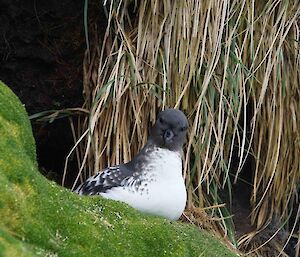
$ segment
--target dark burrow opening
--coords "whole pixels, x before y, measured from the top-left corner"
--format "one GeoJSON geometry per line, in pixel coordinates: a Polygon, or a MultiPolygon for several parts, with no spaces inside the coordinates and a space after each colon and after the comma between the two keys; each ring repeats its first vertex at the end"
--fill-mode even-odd
{"type": "MultiPolygon", "coordinates": [[[[29,115],[40,113],[45,111],[76,107],[81,107],[83,103],[82,89],[83,61],[86,45],[84,25],[84,0],[1,0],[0,5],[0,30],[1,34],[0,47],[0,79],[11,88],[24,104],[29,115]]],[[[32,121],[33,132],[36,142],[38,163],[41,171],[45,176],[61,184],[65,159],[74,144],[68,117],[63,119],[57,119],[52,122],[40,122],[32,121]]],[[[103,17],[103,28],[97,30],[103,33],[106,27],[106,19],[100,1],[89,0],[88,24],[90,24],[103,17]]],[[[70,172],[65,185],[69,188],[74,180],[75,175],[70,172]]],[[[74,161],[69,162],[69,169],[78,171],[74,161]]]]}

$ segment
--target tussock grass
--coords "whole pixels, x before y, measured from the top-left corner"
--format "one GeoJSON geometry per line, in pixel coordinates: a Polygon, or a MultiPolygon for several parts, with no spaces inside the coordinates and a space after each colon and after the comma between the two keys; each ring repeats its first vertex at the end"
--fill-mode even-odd
{"type": "MultiPolygon", "coordinates": [[[[89,110],[89,114],[74,133],[74,137],[78,139],[73,151],[77,150],[79,170],[75,184],[107,166],[130,160],[147,141],[149,126],[155,121],[157,112],[168,107],[180,108],[187,114],[190,124],[184,159],[184,174],[188,191],[188,209],[209,207],[209,214],[215,221],[214,229],[235,243],[232,219],[219,196],[219,189],[227,188],[231,194],[232,184],[238,181],[246,160],[253,159],[253,175],[251,205],[252,209],[251,220],[256,229],[252,234],[247,234],[236,243],[242,247],[249,243],[254,235],[263,230],[275,217],[284,225],[290,214],[291,206],[298,201],[300,169],[300,114],[299,96],[300,69],[299,24],[300,6],[298,1],[256,1],[252,0],[234,1],[204,1],[196,0],[172,1],[168,0],[158,1],[153,0],[137,1],[103,1],[107,16],[108,26],[103,40],[96,39],[96,46],[89,49],[84,62],[84,89],[85,103],[83,108],[89,110]]],[[[246,248],[256,252],[255,247],[246,248]]]]}

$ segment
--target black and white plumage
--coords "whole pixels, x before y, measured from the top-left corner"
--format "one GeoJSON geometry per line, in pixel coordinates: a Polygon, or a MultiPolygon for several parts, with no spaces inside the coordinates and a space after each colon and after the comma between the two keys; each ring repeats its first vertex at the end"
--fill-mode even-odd
{"type": "Polygon", "coordinates": [[[186,117],[181,111],[174,109],[168,109],[159,113],[158,118],[153,127],[148,140],[146,144],[139,154],[133,158],[130,162],[108,168],[89,178],[74,191],[81,195],[100,195],[106,198],[124,202],[137,209],[143,212],[162,216],[172,220],[177,220],[181,215],[184,210],[186,202],[186,191],[183,177],[182,176],[182,161],[181,157],[182,147],[184,143],[188,126],[188,122],[186,117]]]}

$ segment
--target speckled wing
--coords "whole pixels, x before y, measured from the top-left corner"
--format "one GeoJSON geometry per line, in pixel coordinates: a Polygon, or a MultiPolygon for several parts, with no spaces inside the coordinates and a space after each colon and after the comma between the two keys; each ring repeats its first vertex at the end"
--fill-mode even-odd
{"type": "Polygon", "coordinates": [[[134,172],[130,170],[124,165],[119,165],[121,166],[116,166],[110,167],[100,172],[89,178],[76,189],[75,192],[81,195],[97,195],[101,193],[105,193],[108,190],[114,187],[119,187],[128,186],[128,184],[136,184],[136,182],[140,181],[138,178],[138,173],[134,172]]]}

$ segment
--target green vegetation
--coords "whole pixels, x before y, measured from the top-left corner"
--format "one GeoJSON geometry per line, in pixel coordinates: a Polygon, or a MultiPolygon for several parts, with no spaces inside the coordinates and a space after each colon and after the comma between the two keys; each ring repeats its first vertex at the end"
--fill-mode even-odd
{"type": "Polygon", "coordinates": [[[189,225],[178,222],[172,222],[158,217],[146,216],[123,204],[98,197],[79,197],[68,190],[46,180],[38,171],[36,160],[34,140],[32,136],[31,128],[24,108],[10,89],[0,82],[0,175],[0,255],[9,257],[18,256],[101,256],[205,256],[237,256],[229,250],[216,238],[207,233],[189,225]]]}

